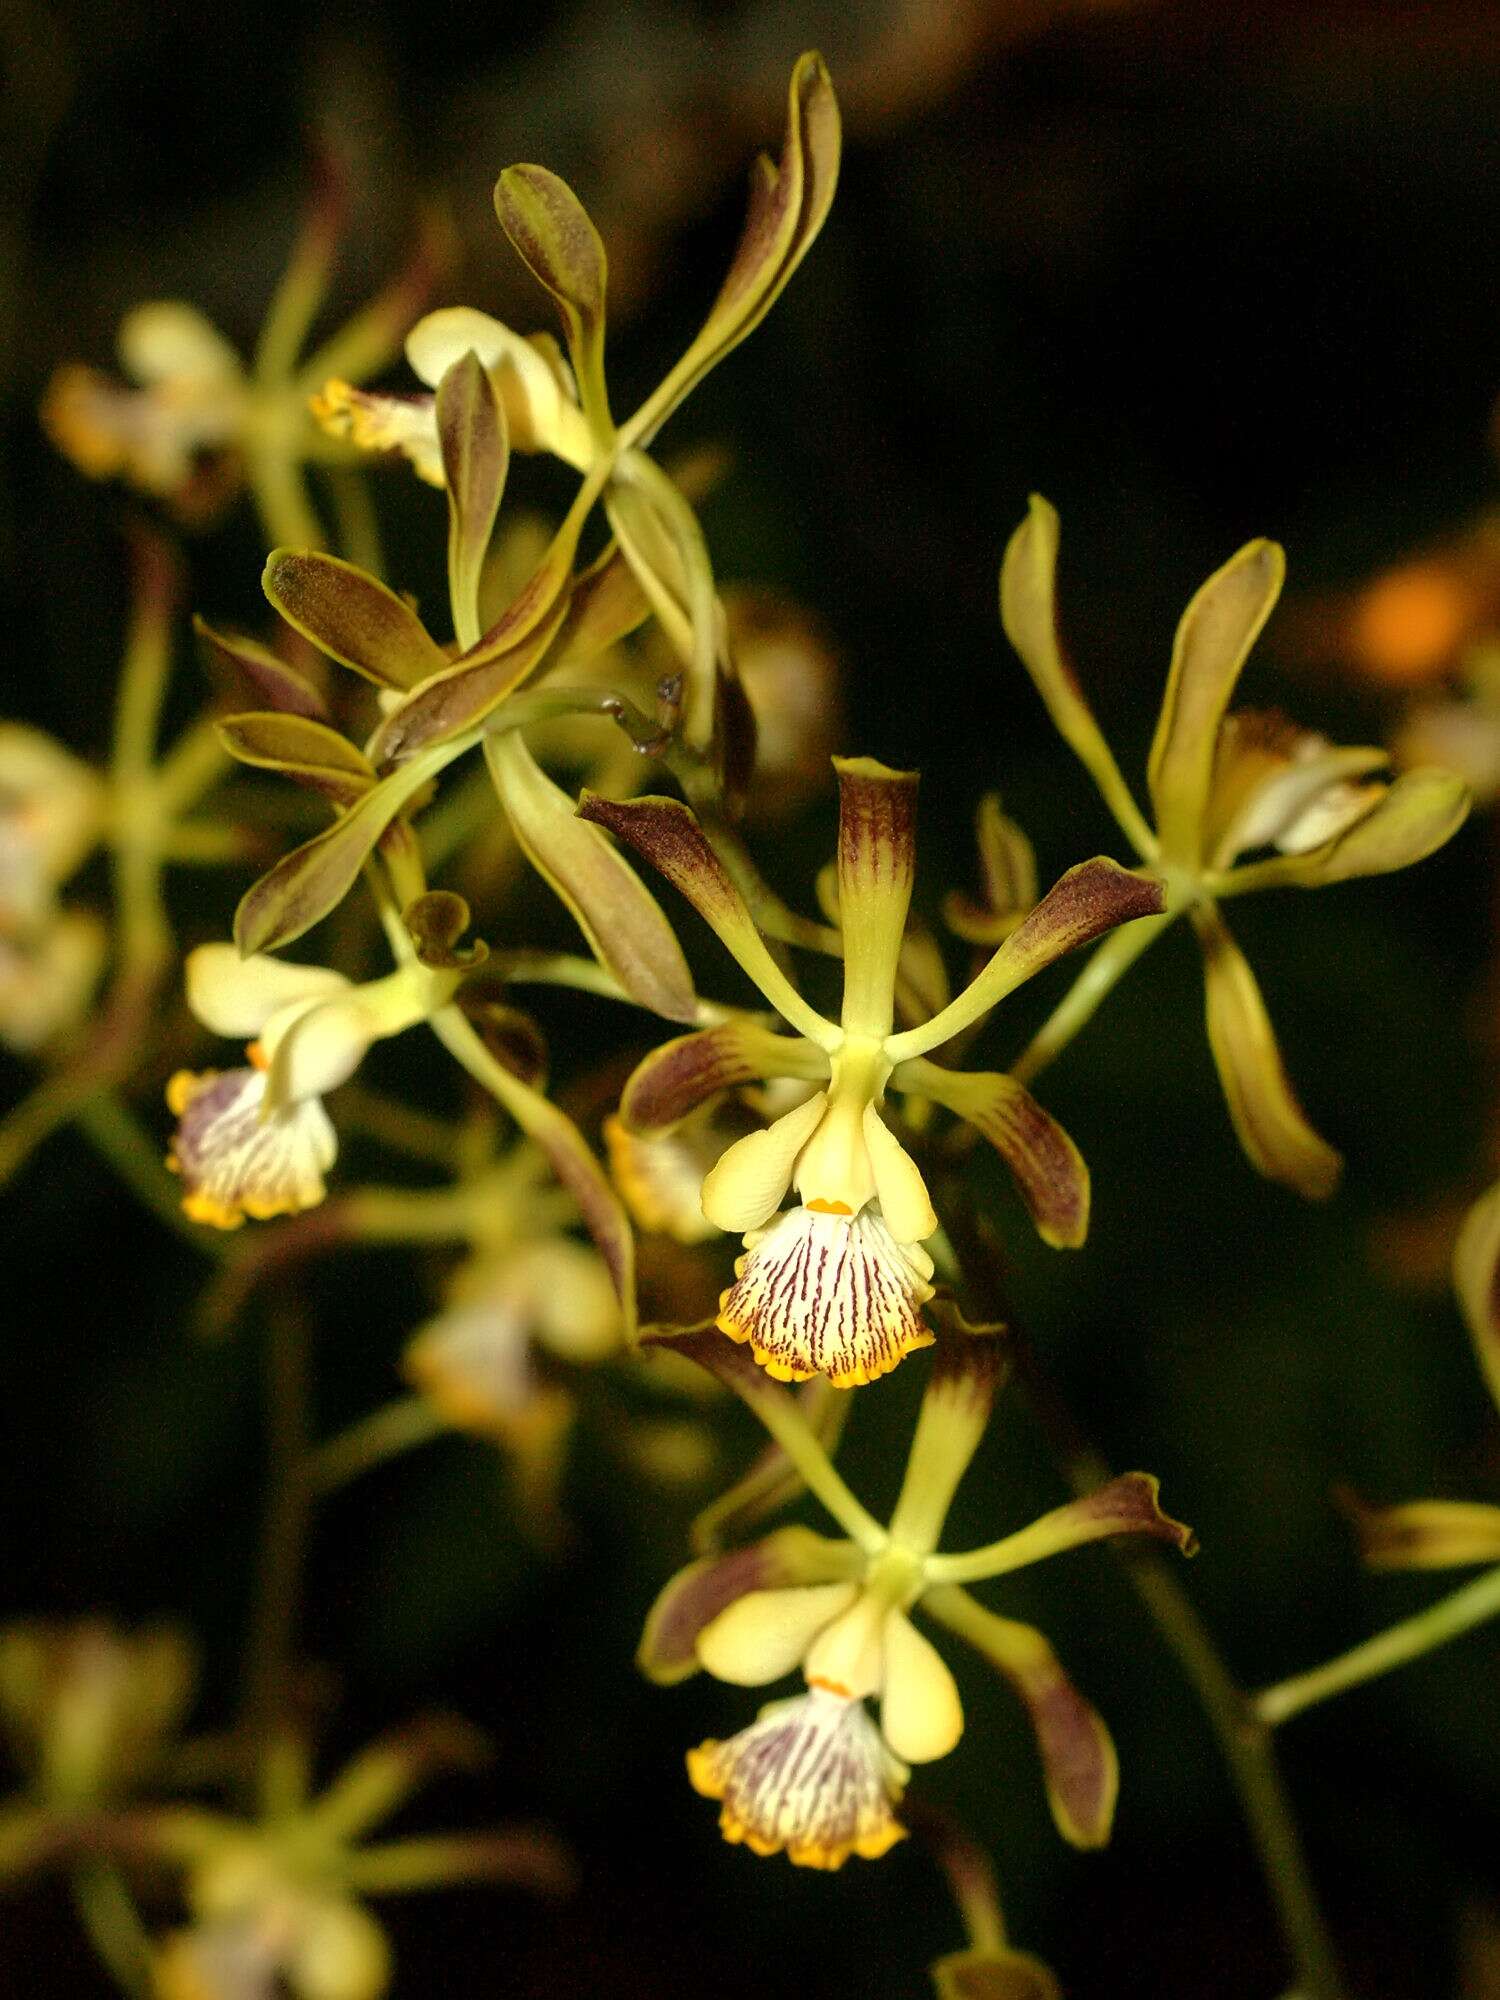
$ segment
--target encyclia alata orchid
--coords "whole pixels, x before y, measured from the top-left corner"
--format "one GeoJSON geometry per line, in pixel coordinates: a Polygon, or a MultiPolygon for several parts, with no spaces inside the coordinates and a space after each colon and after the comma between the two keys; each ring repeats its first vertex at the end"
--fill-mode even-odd
{"type": "Polygon", "coordinates": [[[320,1099],[351,1077],[373,1041],[397,1034],[434,1014],[454,996],[462,971],[411,963],[361,986],[334,969],[281,961],[261,953],[242,957],[228,943],[204,945],[189,955],[184,972],[189,1008],[205,1026],[224,1036],[248,1037],[249,1066],[222,1072],[178,1072],[167,1086],[168,1105],[179,1121],[168,1163],[184,1180],[183,1208],[191,1219],[224,1229],[317,1205],[325,1195],[323,1176],[337,1155],[337,1137],[320,1099]]]}
{"type": "Polygon", "coordinates": [[[800,1526],[783,1527],[754,1543],[691,1563],[666,1585],[647,1618],[637,1662],[656,1683],[675,1684],[701,1669],[735,1686],[763,1686],[801,1669],[807,1692],[769,1705],[747,1729],[688,1753],[689,1774],[697,1790],[720,1801],[724,1837],[765,1855],[783,1850],[798,1865],[832,1869],[853,1854],[875,1859],[904,1835],[896,1813],[912,1764],[937,1760],[955,1748],[964,1727],[959,1694],[946,1663],[907,1615],[918,1607],[981,1652],[1016,1689],[1036,1732],[1053,1815],[1061,1834],[1078,1847],[1099,1847],[1109,1836],[1118,1781],[1115,1752],[1104,1722],[1068,1678],[1048,1640],[1035,1628],[989,1611],[963,1587],[1096,1540],[1140,1533],[1193,1553],[1193,1533],[1159,1508],[1157,1481],[1144,1473],[1128,1473],[986,1547],[945,1556],[937,1551],[952,1497],[982,1438],[1005,1367],[1003,1340],[990,1331],[946,1326],[938,1342],[900,1493],[888,1528],[873,1518],[840,1478],[790,1396],[708,1331],[662,1339],[727,1381],[748,1402],[846,1533],[831,1540],[800,1526]],[[879,1700],[878,1729],[864,1705],[879,1700]]]}
{"type": "Polygon", "coordinates": [[[1388,753],[1378,748],[1339,747],[1271,712],[1228,710],[1242,666],[1280,594],[1286,565],[1279,545],[1261,538],[1246,545],[1199,588],[1180,620],[1146,776],[1157,825],[1147,824],[1093,716],[1059,642],[1054,594],[1060,523],[1054,508],[1034,495],[1029,513],[1008,544],[1000,579],[1001,620],[1060,732],[1085,767],[1141,861],[1165,880],[1167,905],[1160,916],[1108,942],[1016,1068],[1028,1080],[1090,1015],[1116,980],[1166,926],[1187,913],[1205,954],[1207,1030],[1224,1093],[1243,1149],[1257,1170],[1313,1199],[1331,1195],[1341,1173],[1341,1157],[1313,1130],[1289,1083],[1257,981],[1221,914],[1221,900],[1263,888],[1320,886],[1406,867],[1440,848],[1463,822],[1469,807],[1468,789],[1454,773],[1434,768],[1383,778],[1388,753]]]}
{"type": "Polygon", "coordinates": [[[671,1041],[646,1058],[625,1087],[620,1114],[637,1131],[668,1129],[711,1096],[756,1078],[794,1077],[819,1087],[795,1108],[729,1147],[703,1181],[703,1211],[718,1227],[746,1238],[735,1282],[722,1297],[718,1325],[780,1380],[822,1374],[839,1386],[868,1383],[932,1338],[919,1310],[931,1295],[932,1259],[923,1245],[939,1227],[921,1171],[885,1119],[887,1090],[934,1101],[974,1124],[1005,1157],[1042,1237],[1055,1245],[1077,1246],[1087,1232],[1088,1173],[1073,1141],[1012,1076],[944,1070],[928,1056],[1056,958],[1121,923],[1163,910],[1161,883],[1099,858],[1066,873],[963,991],[924,1023],[895,1027],[896,982],[913,882],[916,777],[865,758],[834,759],[840,790],[837,884],[845,966],[841,1017],[834,1023],[808,1004],[779,966],[690,809],[663,796],[616,803],[585,792],[580,812],[622,837],[682,891],[793,1031],[789,1038],[741,1018],[671,1041]],[[789,1187],[799,1195],[797,1206],[778,1214],[789,1187]]]}

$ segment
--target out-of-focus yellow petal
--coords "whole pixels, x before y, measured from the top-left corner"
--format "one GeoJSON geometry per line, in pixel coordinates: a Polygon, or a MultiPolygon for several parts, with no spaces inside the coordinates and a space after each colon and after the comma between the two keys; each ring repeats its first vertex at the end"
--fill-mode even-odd
{"type": "Polygon", "coordinates": [[[241,360],[230,343],[197,308],[183,301],[153,301],[134,308],[121,322],[117,343],[121,367],[137,382],[145,386],[171,382],[220,383],[237,381],[243,374],[241,360]]]}
{"type": "Polygon", "coordinates": [[[1363,1559],[1374,1569],[1437,1569],[1469,1565],[1500,1563],[1500,1505],[1475,1502],[1428,1500],[1371,1508],[1346,1492],[1339,1496],[1343,1510],[1353,1523],[1363,1559]]]}
{"type": "Polygon", "coordinates": [[[1500,1407],[1500,1181],[1474,1202],[1464,1220],[1454,1249],[1453,1276],[1458,1300],[1475,1347],[1475,1353],[1494,1402],[1500,1407]]]}

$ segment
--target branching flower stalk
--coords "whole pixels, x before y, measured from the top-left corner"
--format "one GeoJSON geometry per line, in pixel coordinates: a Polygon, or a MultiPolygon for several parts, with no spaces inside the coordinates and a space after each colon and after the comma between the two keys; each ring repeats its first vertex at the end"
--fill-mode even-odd
{"type": "MultiPolygon", "coordinates": [[[[565,1559],[569,1443],[603,1407],[602,1441],[663,1495],[717,1467],[712,1395],[727,1387],[754,1412],[766,1447],[697,1509],[691,1552],[647,1613],[637,1661],[663,1687],[699,1673],[741,1689],[798,1677],[798,1690],[686,1754],[730,1841],[827,1872],[919,1833],[950,1880],[968,1942],[932,1968],[940,2000],[986,1992],[1058,2000],[1050,1969],[1010,1943],[988,1861],[911,1780],[958,1746],[965,1724],[956,1681],[918,1618],[979,1651],[1026,1709],[1057,1831],[1081,1850],[1109,1839],[1121,1776],[1110,1731],[1042,1633],[972,1592],[1082,1544],[1130,1537],[1127,1573],[1214,1726],[1306,2000],[1345,1996],[1272,1750],[1275,1723],[1500,1611],[1500,1570],[1339,1659],[1251,1697],[1231,1677],[1173,1570],[1196,1546],[1146,1473],[1108,1474],[1000,1315],[1000,1286],[966,1155],[971,1135],[995,1148],[1042,1242],[1077,1252],[1087,1239],[1092,1185],[1083,1152],[1029,1088],[1160,934],[1185,918],[1204,950],[1207,1032],[1240,1143],[1258,1170],[1314,1199],[1332,1195],[1341,1165],[1292,1094],[1259,988],[1221,913],[1237,894],[1382,874],[1430,855],[1462,824],[1468,794],[1446,771],[1385,775],[1386,758],[1229,703],[1282,584],[1281,550],[1253,541],[1203,584],[1180,621],[1141,808],[1097,726],[1057,638],[1057,515],[1034,499],[1000,573],[1003,628],[1132,848],[1133,865],[1086,857],[1040,893],[1030,842],[990,795],[976,817],[984,894],[944,898],[949,927],[981,953],[956,987],[935,938],[913,916],[917,773],[838,753],[835,853],[795,908],[761,870],[756,802],[804,766],[812,714],[832,711],[826,666],[784,621],[781,694],[758,691],[746,621],[719,582],[694,503],[701,474],[656,452],[662,426],[770,310],[824,226],[839,172],[839,108],[819,57],[794,66],[779,158],[756,163],[742,238],[697,336],[629,416],[617,417],[606,364],[608,258],[584,203],[546,167],[511,166],[494,191],[501,228],[555,309],[562,334],[521,333],[467,304],[425,313],[430,244],[403,279],[304,360],[329,280],[338,214],[323,190],[245,366],[192,307],[147,306],[121,329],[130,390],[75,365],[53,379],[45,422],[85,471],[123,478],[200,527],[243,477],[273,541],[261,582],[276,625],[263,637],[195,621],[206,663],[233,691],[159,751],[174,609],[168,557],[144,543],[107,783],[27,731],[0,743],[0,1032],[19,1050],[76,1035],[0,1134],[0,1180],[69,1117],[152,1210],[175,1173],[176,1228],[221,1248],[197,1321],[219,1339],[263,1296],[268,1464],[265,1534],[236,1732],[216,1748],[175,1742],[191,1681],[175,1641],[0,1632],[0,1702],[27,1754],[24,1791],[0,1812],[0,1874],[60,1864],[117,1984],[155,2000],[376,2000],[391,1981],[390,1949],[366,1897],[482,1878],[560,1892],[570,1865],[544,1832],[368,1838],[429,1773],[473,1757],[469,1732],[433,1722],[373,1742],[319,1792],[303,1709],[299,1605],[318,1501],[362,1473],[449,1431],[504,1458],[518,1537],[540,1561],[565,1559]],[[320,1437],[316,1393],[322,1336],[296,1291],[306,1260],[378,1245],[452,1257],[379,1405],[320,1437]],[[943,1546],[948,1511],[1014,1363],[1074,1497],[967,1550],[943,1546]],[[928,1374],[893,1511],[881,1520],[835,1463],[857,1396],[924,1347],[928,1374]],[[435,617],[387,573],[365,479],[394,459],[446,510],[447,604],[435,617]],[[298,841],[242,894],[232,928],[181,953],[182,1011],[162,1005],[179,960],[170,868],[250,861],[268,830],[298,841]],[[1093,955],[1010,1070],[970,1066],[996,1007],[1085,945],[1093,955]],[[621,1009],[630,1051],[586,1072],[517,1002],[556,988],[621,1009]],[[756,991],[749,1002],[702,993],[677,928],[622,847],[680,891],[756,991]],[[56,892],[101,841],[114,868],[113,979],[91,1019],[91,921],[56,892]],[[512,462],[552,458],[573,483],[560,521],[515,526],[512,462]],[[163,1163],[144,1160],[133,1084],[163,1090],[176,1123],[163,1163]],[[149,1867],[181,1892],[181,1922],[143,1928],[132,1880],[149,1867]],[[342,1185],[344,1133],[397,1157],[390,1184],[342,1185]],[[527,897],[543,891],[577,930],[576,949],[529,941],[527,897]],[[402,337],[416,391],[369,389],[402,337]],[[414,1087],[360,1075],[400,1039],[414,1087]],[[175,1797],[191,1768],[231,1795],[227,1806],[175,1797]],[[837,1532],[772,1520],[809,1495],[837,1532]],[[244,1048],[230,1067],[201,1069],[203,1033],[244,1048]],[[329,474],[336,553],[306,476],[329,474]],[[837,963],[838,1005],[814,1001],[837,963]]],[[[1422,1501],[1358,1514],[1367,1555],[1386,1566],[1500,1559],[1500,1508],[1422,1501]]],[[[1491,1386],[1500,1385],[1500,1201],[1481,1201],[1460,1250],[1459,1291],[1491,1386]]]]}

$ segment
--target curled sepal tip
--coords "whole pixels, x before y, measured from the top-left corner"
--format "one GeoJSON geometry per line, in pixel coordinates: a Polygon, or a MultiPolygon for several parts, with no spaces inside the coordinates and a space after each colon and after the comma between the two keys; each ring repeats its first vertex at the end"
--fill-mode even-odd
{"type": "Polygon", "coordinates": [[[1008,936],[974,980],[932,1020],[890,1038],[886,1051],[894,1063],[932,1050],[983,1017],[1007,995],[1060,958],[1124,923],[1162,915],[1165,908],[1165,885],[1156,875],[1128,870],[1101,855],[1070,868],[1008,936]]]}

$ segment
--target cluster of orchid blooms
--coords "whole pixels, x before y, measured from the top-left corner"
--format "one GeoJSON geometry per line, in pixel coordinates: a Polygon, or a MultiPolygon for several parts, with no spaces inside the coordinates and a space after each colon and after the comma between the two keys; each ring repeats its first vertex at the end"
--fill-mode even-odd
{"type": "MultiPolygon", "coordinates": [[[[466,1247],[442,1311],[411,1342],[390,1435],[450,1425],[498,1440],[536,1491],[554,1484],[582,1363],[653,1369],[683,1356],[745,1400],[773,1440],[767,1459],[699,1521],[697,1558],[668,1583],[647,1618],[638,1661],[661,1684],[701,1671],[739,1688],[804,1683],[687,1760],[729,1840],[826,1870],[899,1841],[910,1767],[946,1756],[964,1728],[954,1676],[913,1613],[973,1645],[1013,1687],[1029,1713],[1058,1830],[1083,1848],[1108,1839],[1118,1776],[1108,1731],[1039,1631],[982,1605],[966,1587],[1095,1540],[1134,1535],[1192,1551],[1145,1473],[1118,1476],[981,1549],[944,1551],[943,1522],[1010,1366],[1005,1329],[963,1317],[964,1275],[943,1224],[969,1131],[997,1150],[1042,1241],[1076,1250],[1088,1234],[1090,1178],[1078,1146],[1028,1088],[1158,934],[1185,917],[1204,950],[1207,1031],[1235,1131],[1255,1167],[1314,1199],[1332,1193],[1341,1163],[1297,1103],[1255,978],[1222,907],[1257,889],[1319,886],[1408,866],[1446,842],[1468,810],[1464,783],[1441,767],[1389,775],[1383,750],[1338,747],[1274,714],[1230,707],[1242,666],[1282,587],[1281,551],[1255,541],[1204,583],[1179,623],[1141,807],[1100,731],[1057,638],[1057,515],[1037,499],[1004,554],[999,607],[1007,636],[1133,851],[1081,861],[1040,895],[1027,840],[990,796],[977,815],[982,892],[944,905],[951,929],[986,955],[957,992],[932,934],[912,918],[917,775],[837,755],[838,835],[814,919],[788,909],[756,869],[747,801],[806,771],[816,647],[742,617],[717,585],[683,472],[649,451],[667,417],[770,308],[824,223],[838,170],[838,114],[826,72],[814,56],[796,66],[781,160],[757,165],[744,239],[700,335],[627,421],[612,414],[604,365],[605,253],[576,196],[542,167],[512,167],[495,192],[502,227],[559,309],[566,345],[459,306],[426,314],[405,335],[415,394],[356,386],[387,363],[410,279],[300,363],[329,227],[315,217],[251,370],[186,306],[145,307],[121,335],[135,389],[68,367],[47,395],[46,423],[81,468],[178,502],[227,491],[240,465],[274,530],[303,525],[265,564],[274,641],[199,627],[213,665],[259,703],[215,715],[202,787],[236,764],[300,784],[333,815],[244,894],[234,935],[186,954],[186,1005],[209,1034],[246,1045],[243,1063],[170,1077],[171,1165],[190,1222],[228,1232],[251,1218],[277,1243],[450,1242],[466,1247]],[[430,1190],[335,1188],[341,1091],[375,1043],[425,1026],[500,1109],[515,1136],[430,1190]],[[398,454],[447,499],[451,637],[369,567],[326,551],[303,472],[398,454]],[[568,984],[675,1024],[598,1117],[599,1145],[545,1086],[545,1054],[513,988],[568,984]],[[849,1397],[924,1347],[934,1350],[899,1498],[888,1524],[871,1516],[832,1463],[849,1397]],[[488,880],[526,863],[567,907],[588,949],[573,954],[468,938],[488,880]],[[1093,953],[1045,1026],[1009,1070],[969,1067],[972,1038],[1007,995],[1081,947],[1093,953]],[[361,887],[370,897],[391,968],[369,978],[280,955],[361,887]],[[756,990],[754,1000],[703,998],[674,929],[625,848],[684,896],[756,990]],[[580,481],[562,524],[542,536],[499,523],[511,453],[550,454],[580,481]],[[707,1273],[707,1300],[676,1319],[655,1265],[660,1247],[707,1273]],[[839,1529],[739,1530],[809,1489],[839,1529]],[[836,1012],[804,996],[830,961],[843,969],[836,1012]],[[726,1237],[743,1242],[714,1306],[714,1252],[726,1237]],[[607,538],[586,564],[579,545],[598,512],[607,538]],[[477,783],[446,774],[477,750],[477,783]],[[643,769],[685,796],[639,789],[643,769]]],[[[185,1867],[194,1922],[153,1952],[158,1990],[174,2000],[253,2000],[282,1979],[308,2000],[362,2000],[389,1979],[383,1937],[356,1897],[471,1873],[555,1880],[563,1866],[541,1835],[367,1849],[354,1844],[435,1758],[430,1742],[370,1750],[318,1801],[299,1786],[253,1827],[185,1806],[137,1816],[126,1838],[185,1867]]],[[[0,1031],[14,1048],[66,1045],[104,959],[102,926],[56,902],[56,889],[109,826],[105,783],[34,731],[0,730],[0,1031]]],[[[16,1856],[58,1847],[85,1808],[92,1823],[165,1740],[185,1698],[185,1667],[92,1631],[11,1638],[0,1693],[47,1760],[74,1680],[104,1720],[83,1777],[41,1777],[5,1823],[16,1856]]],[[[1056,1992],[997,1925],[946,1966],[1010,1978],[943,1991],[1056,1992]]],[[[1397,1511],[1369,1530],[1383,1557],[1430,1518],[1397,1511]]],[[[1500,1557],[1493,1508],[1442,1524],[1500,1557]]]]}

